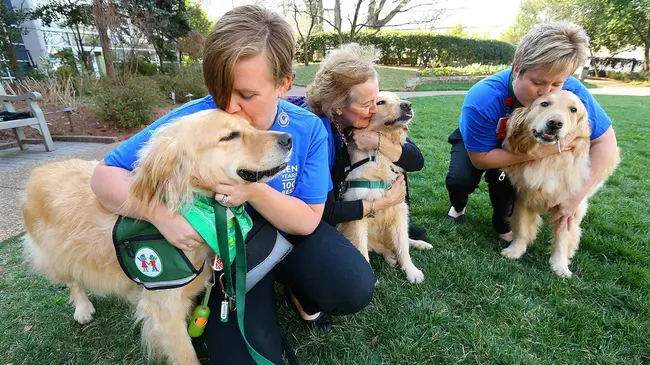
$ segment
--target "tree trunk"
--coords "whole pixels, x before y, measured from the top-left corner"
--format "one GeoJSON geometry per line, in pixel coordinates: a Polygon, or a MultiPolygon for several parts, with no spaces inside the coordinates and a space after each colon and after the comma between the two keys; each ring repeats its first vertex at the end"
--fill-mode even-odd
{"type": "Polygon", "coordinates": [[[339,32],[340,33],[342,29],[341,28],[342,23],[341,12],[341,1],[339,0],[335,0],[334,10],[335,20],[335,26],[339,32]]]}
{"type": "Polygon", "coordinates": [[[650,71],[650,44],[645,44],[644,55],[644,60],[643,71],[650,71]]]}
{"type": "Polygon", "coordinates": [[[109,78],[113,78],[114,75],[112,51],[110,47],[110,39],[108,35],[108,27],[111,17],[110,3],[104,6],[104,0],[93,0],[93,17],[96,28],[99,34],[106,71],[106,73],[109,78]]]}
{"type": "Polygon", "coordinates": [[[310,60],[309,53],[309,47],[310,37],[309,35],[305,38],[304,45],[304,51],[303,49],[304,55],[304,62],[306,67],[310,66],[309,65],[309,58],[310,60]]]}

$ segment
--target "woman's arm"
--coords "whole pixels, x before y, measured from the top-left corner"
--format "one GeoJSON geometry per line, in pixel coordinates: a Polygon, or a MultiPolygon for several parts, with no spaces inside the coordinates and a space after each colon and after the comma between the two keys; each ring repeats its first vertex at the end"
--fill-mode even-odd
{"type": "Polygon", "coordinates": [[[358,149],[365,151],[376,150],[379,146],[379,152],[396,165],[408,172],[420,171],[424,166],[424,158],[419,148],[407,137],[406,142],[402,145],[398,143],[394,143],[384,136],[380,136],[378,132],[371,131],[355,130],[353,137],[355,143],[358,149]]]}
{"type": "Polygon", "coordinates": [[[325,204],[308,204],[297,198],[282,193],[265,184],[248,184],[253,191],[248,200],[252,207],[268,220],[276,228],[289,234],[306,236],[312,233],[318,225],[322,217],[325,204]]]}
{"type": "Polygon", "coordinates": [[[403,169],[407,172],[413,172],[422,170],[424,166],[424,158],[418,146],[414,143],[407,136],[405,144],[401,146],[401,154],[397,160],[392,162],[399,167],[403,169]]]}
{"type": "Polygon", "coordinates": [[[334,189],[329,192],[323,215],[323,220],[329,224],[335,226],[336,224],[358,220],[362,219],[373,211],[379,211],[403,202],[406,195],[406,187],[403,176],[400,176],[390,188],[386,190],[384,197],[374,201],[364,200],[345,201],[337,200],[334,193],[334,189]]]}
{"type": "MultiPolygon", "coordinates": [[[[546,157],[560,152],[558,148],[557,144],[544,144],[532,153],[528,154],[519,154],[513,153],[501,148],[495,148],[488,152],[479,152],[467,151],[473,165],[478,169],[483,170],[501,168],[524,162],[546,157]]],[[[561,140],[562,151],[566,151],[571,150],[570,144],[575,137],[570,136],[561,140]]]]}
{"type": "Polygon", "coordinates": [[[91,188],[102,205],[109,211],[115,214],[119,214],[147,221],[153,224],[170,243],[181,250],[190,250],[199,246],[204,240],[192,227],[185,218],[176,213],[170,214],[164,205],[158,205],[150,215],[140,208],[140,202],[133,199],[127,200],[129,188],[132,180],[132,175],[130,171],[119,167],[109,166],[102,160],[97,166],[90,180],[91,188]]]}

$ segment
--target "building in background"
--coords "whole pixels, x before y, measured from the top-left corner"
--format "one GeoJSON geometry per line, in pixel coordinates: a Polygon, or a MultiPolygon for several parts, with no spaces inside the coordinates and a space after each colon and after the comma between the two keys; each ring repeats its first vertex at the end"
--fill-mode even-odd
{"type": "MultiPolygon", "coordinates": [[[[80,60],[78,48],[74,44],[73,32],[69,29],[60,27],[54,24],[48,27],[42,25],[40,20],[31,20],[22,24],[23,31],[14,43],[19,67],[19,74],[15,75],[9,67],[0,70],[0,76],[6,80],[10,80],[27,75],[32,70],[58,66],[58,60],[52,56],[60,51],[67,49],[71,50],[76,60],[80,60]]],[[[92,29],[87,29],[82,32],[86,42],[83,46],[83,51],[89,54],[93,72],[97,78],[106,74],[106,67],[104,63],[103,50],[100,44],[98,34],[92,29]]],[[[133,45],[126,45],[112,44],[115,63],[120,63],[134,53],[147,55],[151,62],[158,64],[158,57],[153,47],[142,41],[134,40],[133,45]]],[[[48,0],[2,0],[8,9],[34,9],[48,0]]]]}

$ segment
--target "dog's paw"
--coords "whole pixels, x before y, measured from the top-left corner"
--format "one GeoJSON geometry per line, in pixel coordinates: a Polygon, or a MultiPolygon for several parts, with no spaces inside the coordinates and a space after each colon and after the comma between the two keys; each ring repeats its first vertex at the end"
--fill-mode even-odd
{"type": "Polygon", "coordinates": [[[417,267],[411,267],[413,268],[405,269],[405,270],[407,278],[409,282],[414,284],[418,284],[423,282],[425,277],[422,271],[416,268],[417,267]]]}
{"type": "Polygon", "coordinates": [[[398,263],[396,257],[394,256],[390,256],[384,255],[384,257],[388,264],[392,266],[393,267],[397,267],[398,263]]]}
{"type": "Polygon", "coordinates": [[[552,271],[558,276],[564,278],[571,278],[573,274],[572,273],[569,269],[568,266],[568,262],[566,263],[556,262],[552,257],[549,261],[551,265],[552,271]]]}
{"type": "Polygon", "coordinates": [[[74,318],[78,323],[83,324],[89,323],[93,318],[93,314],[95,313],[95,309],[91,302],[89,305],[80,305],[75,308],[74,318]]]}
{"type": "Polygon", "coordinates": [[[433,246],[427,242],[422,240],[417,240],[409,239],[409,244],[410,246],[419,250],[428,250],[433,248],[433,246]]]}
{"type": "Polygon", "coordinates": [[[526,250],[526,246],[524,245],[520,245],[513,243],[511,245],[501,251],[501,255],[509,259],[518,259],[524,254],[526,250]]]}
{"type": "Polygon", "coordinates": [[[568,268],[552,268],[554,273],[558,276],[563,278],[567,278],[567,279],[571,278],[573,274],[572,273],[568,268]]]}

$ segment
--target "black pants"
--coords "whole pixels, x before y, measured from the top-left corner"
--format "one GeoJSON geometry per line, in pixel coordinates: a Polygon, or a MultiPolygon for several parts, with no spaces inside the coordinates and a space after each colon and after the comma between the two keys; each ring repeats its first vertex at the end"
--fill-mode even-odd
{"type": "MultiPolygon", "coordinates": [[[[275,300],[274,284],[276,280],[290,288],[300,302],[304,310],[310,314],[322,312],[338,315],[352,314],[365,308],[371,300],[374,292],[375,276],[373,270],[358,250],[333,227],[322,221],[310,236],[288,236],[287,238],[294,246],[293,251],[266,276],[249,291],[246,297],[245,331],[248,341],[257,352],[276,364],[282,364],[281,340],[275,300]]],[[[248,352],[238,327],[236,319],[236,312],[231,312],[228,322],[222,323],[219,318],[220,304],[223,298],[216,285],[209,303],[212,313],[204,335],[212,364],[255,364],[248,352]]]]}
{"type": "Polygon", "coordinates": [[[498,169],[480,170],[474,167],[470,159],[466,149],[459,129],[457,129],[449,136],[448,141],[451,145],[451,151],[449,171],[446,178],[446,186],[448,191],[451,204],[459,213],[466,207],[469,195],[478,187],[481,177],[485,171],[485,180],[488,185],[489,195],[493,209],[492,224],[495,231],[499,234],[506,233],[511,230],[507,219],[512,213],[514,198],[514,189],[506,175],[500,182],[501,171],[498,169]]]}

